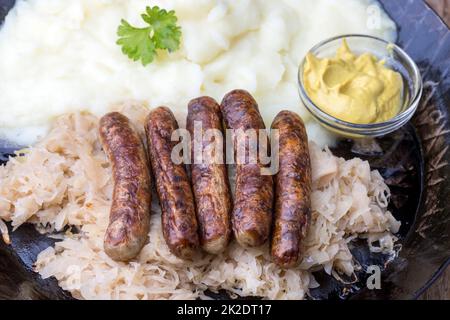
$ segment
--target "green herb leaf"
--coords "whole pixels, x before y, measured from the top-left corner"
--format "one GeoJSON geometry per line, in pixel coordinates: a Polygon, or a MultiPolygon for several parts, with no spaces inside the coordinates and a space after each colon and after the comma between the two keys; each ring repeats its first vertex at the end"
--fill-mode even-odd
{"type": "Polygon", "coordinates": [[[173,10],[167,11],[156,6],[152,7],[147,7],[145,13],[141,15],[142,19],[150,26],[143,28],[137,28],[132,26],[126,21],[122,19],[117,31],[119,38],[116,43],[122,47],[122,52],[134,61],[140,60],[144,66],[152,62],[157,54],[157,49],[164,50],[172,52],[178,49],[180,45],[181,29],[177,24],[177,18],[173,10]]]}

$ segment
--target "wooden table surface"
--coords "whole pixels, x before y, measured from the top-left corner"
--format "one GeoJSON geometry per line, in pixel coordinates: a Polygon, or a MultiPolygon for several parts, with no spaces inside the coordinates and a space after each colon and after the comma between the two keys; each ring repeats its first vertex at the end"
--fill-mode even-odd
{"type": "MultiPolygon", "coordinates": [[[[430,300],[441,299],[450,300],[450,266],[443,274],[420,298],[426,300],[430,300]]],[[[426,0],[434,9],[444,20],[450,27],[450,0],[426,0]]]]}
{"type": "Polygon", "coordinates": [[[443,18],[446,23],[450,26],[450,0],[427,0],[426,2],[430,4],[437,13],[443,18]]]}

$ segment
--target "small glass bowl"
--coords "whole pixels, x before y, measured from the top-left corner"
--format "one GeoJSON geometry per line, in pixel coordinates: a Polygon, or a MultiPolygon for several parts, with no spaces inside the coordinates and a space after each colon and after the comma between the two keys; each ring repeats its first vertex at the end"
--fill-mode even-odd
{"type": "Polygon", "coordinates": [[[335,55],[337,50],[342,44],[343,39],[346,39],[351,51],[358,55],[368,52],[374,55],[378,58],[386,61],[386,66],[400,73],[403,81],[402,105],[399,114],[392,118],[384,122],[364,124],[359,124],[343,121],[325,112],[310,99],[305,89],[304,84],[303,73],[306,57],[302,60],[298,71],[299,91],[301,99],[305,106],[313,116],[322,125],[331,131],[345,137],[358,138],[382,136],[394,131],[400,128],[410,120],[417,108],[422,94],[423,86],[421,74],[417,66],[408,54],[396,45],[379,38],[371,36],[354,34],[352,35],[344,35],[331,38],[319,43],[308,52],[320,58],[331,57],[335,55]]]}

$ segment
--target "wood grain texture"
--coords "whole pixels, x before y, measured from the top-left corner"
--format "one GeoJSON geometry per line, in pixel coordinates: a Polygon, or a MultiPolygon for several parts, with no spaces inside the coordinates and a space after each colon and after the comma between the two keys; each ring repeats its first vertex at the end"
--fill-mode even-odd
{"type": "Polygon", "coordinates": [[[426,0],[426,1],[443,19],[446,23],[446,24],[450,26],[450,0],[426,0]]]}
{"type": "MultiPolygon", "coordinates": [[[[450,266],[447,269],[435,283],[420,297],[420,299],[427,300],[432,300],[441,299],[450,300],[450,266]]],[[[429,5],[441,16],[448,26],[450,26],[450,0],[426,0],[429,5]]]]}
{"type": "Polygon", "coordinates": [[[450,300],[450,268],[448,268],[435,283],[426,291],[424,293],[420,298],[422,300],[450,300]]]}

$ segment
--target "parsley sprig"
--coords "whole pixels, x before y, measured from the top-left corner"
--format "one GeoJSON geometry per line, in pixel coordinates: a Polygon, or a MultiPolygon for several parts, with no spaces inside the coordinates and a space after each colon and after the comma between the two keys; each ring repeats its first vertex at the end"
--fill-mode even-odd
{"type": "Polygon", "coordinates": [[[150,26],[143,28],[132,27],[126,20],[122,19],[117,31],[119,38],[116,43],[122,47],[122,52],[134,61],[141,60],[142,64],[145,66],[152,62],[157,54],[157,50],[166,50],[172,52],[178,49],[180,45],[181,29],[177,24],[177,18],[173,10],[169,11],[161,9],[157,6],[147,7],[145,13],[141,15],[142,19],[150,26]]]}

